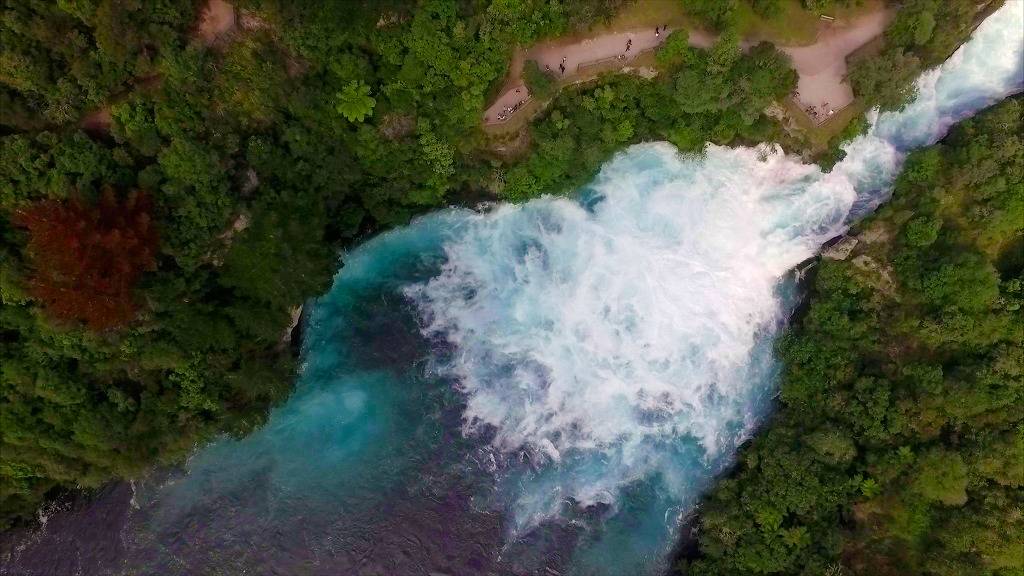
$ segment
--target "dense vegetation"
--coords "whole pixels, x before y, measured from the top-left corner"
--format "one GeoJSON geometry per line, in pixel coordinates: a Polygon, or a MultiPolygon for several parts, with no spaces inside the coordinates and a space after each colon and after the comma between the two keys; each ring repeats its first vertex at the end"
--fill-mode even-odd
{"type": "MultiPolygon", "coordinates": [[[[742,3],[748,5],[753,13],[759,17],[770,20],[782,16],[784,11],[782,5],[785,0],[681,0],[688,13],[698,18],[711,28],[720,31],[730,29],[736,25],[739,15],[739,8],[742,3]]],[[[837,7],[846,7],[860,4],[863,0],[800,0],[800,5],[803,9],[816,14],[826,13],[831,9],[837,7]]]]}
{"type": "Polygon", "coordinates": [[[884,109],[897,109],[913,95],[913,82],[922,71],[942,63],[959,45],[972,29],[980,7],[1002,5],[1000,0],[979,3],[975,0],[911,0],[900,3],[895,19],[886,32],[881,53],[857,61],[850,71],[849,80],[865,107],[879,106],[884,109]]]}
{"type": "MultiPolygon", "coordinates": [[[[197,16],[194,2],[78,0],[56,2],[3,0],[0,35],[0,526],[33,511],[45,494],[59,487],[92,486],[178,459],[212,433],[246,433],[289,388],[295,359],[287,341],[299,304],[325,290],[337,265],[336,248],[435,207],[483,192],[516,200],[565,191],[584,181],[615,151],[632,142],[663,138],[690,152],[705,144],[773,139],[779,130],[761,111],[793,88],[796,78],[784,57],[767,43],[742,53],[729,29],[709,52],[688,47],[685,31],[674,32],[657,55],[658,77],[608,76],[561,91],[530,131],[531,145],[521,156],[499,155],[479,125],[483,107],[501,85],[512,46],[575,30],[609,17],[625,0],[239,1],[245,25],[211,47],[192,38],[197,16]],[[110,131],[95,125],[109,111],[110,131]]],[[[796,408],[747,454],[748,467],[717,493],[705,522],[703,573],[791,572],[829,565],[844,549],[852,560],[909,565],[944,539],[941,527],[978,535],[976,541],[942,544],[953,559],[958,545],[993,551],[1001,541],[970,515],[1003,523],[1015,480],[998,450],[1020,450],[1019,425],[1008,408],[997,418],[995,403],[1020,401],[997,386],[1006,371],[1020,369],[1007,323],[1021,264],[1008,257],[1013,220],[985,228],[967,224],[1020,208],[1001,205],[1020,171],[982,178],[1000,147],[1013,140],[991,117],[958,131],[994,134],[921,155],[898,188],[896,203],[876,220],[909,229],[873,258],[892,260],[902,300],[886,299],[865,272],[844,263],[823,266],[818,291],[837,285],[838,302],[808,316],[806,331],[819,316],[822,330],[795,336],[784,349],[790,367],[800,359],[835,376],[836,393],[787,382],[785,400],[796,408]],[[854,337],[919,312],[932,323],[900,325],[909,345],[892,369],[882,342],[854,337]],[[889,439],[888,409],[913,398],[915,377],[931,383],[920,424],[906,415],[889,439]],[[968,500],[958,509],[961,492],[903,481],[925,466],[952,471],[968,500]],[[824,424],[832,412],[824,401],[847,402],[882,425],[824,424]],[[948,387],[969,389],[976,380],[990,387],[972,396],[969,410],[941,404],[948,387]],[[758,457],[792,484],[782,496],[772,491],[778,476],[759,481],[758,457]],[[963,311],[952,286],[986,286],[963,311]],[[959,243],[972,248],[964,263],[943,260],[959,243]],[[835,331],[838,353],[815,358],[813,345],[826,346],[835,331]],[[885,459],[891,445],[908,447],[896,465],[885,459]],[[970,180],[958,178],[960,164],[979,165],[970,180]],[[942,185],[945,200],[923,201],[942,185]],[[925,219],[900,221],[907,208],[925,219]],[[945,343],[945,321],[959,340],[945,343]],[[804,443],[805,426],[822,433],[804,443]],[[769,465],[776,454],[794,459],[769,465]]],[[[947,18],[945,3],[921,3],[937,20],[929,37],[918,26],[889,40],[921,60],[941,57],[964,18],[947,18]]],[[[863,72],[857,90],[869,94],[890,90],[863,72]]],[[[753,1],[754,9],[770,17],[774,2],[753,1]]],[[[533,68],[527,78],[534,87],[549,80],[533,68]]]]}
{"type": "Polygon", "coordinates": [[[735,34],[725,34],[711,50],[705,51],[688,46],[686,30],[673,32],[657,55],[663,73],[653,81],[632,75],[611,77],[583,90],[568,90],[555,100],[545,117],[534,125],[534,152],[506,172],[501,195],[507,199],[522,200],[547,192],[564,191],[583,183],[612,153],[626,145],[645,140],[669,140],[685,151],[699,152],[707,141],[725,144],[741,138],[751,142],[766,139],[778,129],[761,113],[769,104],[791,92],[796,84],[796,75],[785,56],[771,45],[763,43],[742,54],[735,34]]]}
{"type": "MultiPolygon", "coordinates": [[[[856,60],[849,74],[849,79],[865,110],[878,105],[884,109],[895,109],[905,103],[913,94],[913,81],[925,70],[941,63],[949,56],[970,32],[980,11],[994,8],[1002,4],[1002,0],[910,0],[891,3],[898,9],[894,20],[887,30],[878,52],[856,60]]],[[[766,20],[777,20],[783,16],[782,0],[682,0],[688,13],[696,17],[712,29],[723,31],[736,28],[740,3],[748,4],[753,13],[766,20]]],[[[859,6],[862,0],[800,0],[804,9],[823,14],[835,8],[859,6]]]]}
{"type": "Polygon", "coordinates": [[[0,519],[32,512],[46,492],[58,486],[91,486],[181,457],[206,435],[224,430],[240,434],[264,418],[268,405],[288,392],[294,360],[286,340],[298,305],[326,288],[336,267],[336,248],[366,232],[398,223],[457,194],[483,186],[492,175],[478,123],[489,92],[504,73],[512,45],[582,27],[612,14],[618,0],[551,2],[302,2],[254,0],[239,3],[245,26],[208,48],[193,38],[198,4],[178,1],[126,2],[111,0],[47,2],[4,1],[0,23],[0,343],[0,519]],[[103,130],[103,110],[109,110],[110,130],[103,130]]]}
{"type": "Polygon", "coordinates": [[[784,367],[780,409],[774,420],[742,454],[737,472],[719,484],[703,503],[699,528],[700,559],[679,566],[684,574],[739,576],[745,574],[1007,576],[1024,573],[1024,322],[1024,143],[1019,132],[1024,104],[1020,98],[1004,102],[955,128],[943,143],[912,154],[896,184],[893,199],[854,231],[859,241],[851,257],[845,261],[822,260],[811,292],[809,310],[779,345],[784,367]]]}
{"type": "Polygon", "coordinates": [[[88,110],[106,102],[110,97],[159,73],[159,55],[181,46],[183,31],[193,20],[192,4],[173,0],[155,0],[139,3],[73,1],[57,2],[5,0],[2,4],[3,16],[0,32],[0,116],[3,126],[27,129],[54,126],[76,121],[88,110]]]}
{"type": "Polygon", "coordinates": [[[483,107],[501,84],[512,46],[586,27],[615,13],[620,0],[309,2],[247,0],[238,3],[242,26],[207,47],[193,35],[199,16],[193,2],[4,2],[0,31],[0,382],[0,519],[31,513],[46,493],[59,487],[96,486],[110,479],[139,474],[154,463],[173,462],[214,432],[245,433],[288,391],[295,358],[287,341],[300,304],[326,288],[337,265],[336,248],[446,202],[496,192],[516,199],[560,191],[584,179],[622,144],[665,137],[693,151],[706,140],[758,139],[770,128],[759,111],[792,88],[796,78],[784,59],[767,44],[743,57],[732,35],[706,54],[687,47],[684,36],[674,36],[659,60],[666,72],[657,79],[609,76],[562,94],[534,131],[534,151],[520,163],[490,153],[491,139],[479,128],[483,107]]]}

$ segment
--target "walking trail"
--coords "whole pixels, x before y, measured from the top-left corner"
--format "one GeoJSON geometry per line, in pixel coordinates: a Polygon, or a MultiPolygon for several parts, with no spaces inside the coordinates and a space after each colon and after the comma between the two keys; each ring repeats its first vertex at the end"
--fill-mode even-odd
{"type": "Polygon", "coordinates": [[[207,46],[213,45],[217,40],[231,32],[236,26],[236,13],[233,5],[224,0],[210,0],[202,10],[199,21],[196,35],[207,46]]]}
{"type": "MultiPolygon", "coordinates": [[[[791,57],[793,66],[800,77],[795,97],[805,111],[814,106],[821,114],[820,119],[827,119],[829,110],[839,110],[851,103],[854,97],[851,87],[844,81],[847,56],[882,33],[895,14],[892,10],[879,9],[848,21],[822,22],[816,43],[806,46],[792,47],[780,46],[781,50],[791,57]]],[[[636,30],[607,34],[579,41],[546,41],[533,46],[525,53],[525,60],[535,60],[540,68],[549,70],[564,83],[582,75],[592,66],[620,60],[623,68],[643,53],[658,47],[674,29],[656,35],[653,29],[636,30]],[[564,57],[565,73],[560,73],[559,66],[564,57]],[[630,38],[632,43],[628,53],[625,46],[630,38]]],[[[521,77],[522,64],[518,61],[513,63],[503,94],[485,111],[484,124],[501,124],[516,112],[508,112],[531,97],[521,77]]],[[[689,44],[699,48],[709,48],[718,37],[704,31],[692,28],[689,32],[689,44]]],[[[741,46],[745,49],[751,44],[745,41],[741,46]]]]}
{"type": "Polygon", "coordinates": [[[849,105],[855,99],[852,89],[845,79],[847,68],[847,56],[880,35],[892,20],[894,12],[890,10],[879,10],[867,14],[850,22],[836,24],[819,33],[817,42],[813,45],[800,47],[781,47],[782,51],[789,55],[799,76],[796,98],[804,110],[813,106],[820,114],[819,119],[827,119],[831,111],[837,111],[849,105]]]}

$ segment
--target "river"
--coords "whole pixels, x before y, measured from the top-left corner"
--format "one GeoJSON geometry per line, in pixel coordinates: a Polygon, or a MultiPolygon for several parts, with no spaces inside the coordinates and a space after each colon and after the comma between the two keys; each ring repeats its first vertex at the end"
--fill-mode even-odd
{"type": "Polygon", "coordinates": [[[766,416],[779,373],[771,346],[796,302],[788,271],[885,200],[906,152],[938,140],[951,125],[1024,87],[1024,2],[1014,0],[992,15],[945,64],[918,79],[918,96],[905,110],[872,116],[872,129],[846,146],[847,157],[827,174],[766,144],[752,149],[709,146],[704,156],[683,156],[667,143],[636,144],[609,160],[592,182],[570,198],[543,198],[523,204],[439,211],[371,240],[348,253],[330,291],[312,303],[306,326],[301,369],[292,397],[273,411],[267,424],[244,439],[222,439],[198,450],[180,470],[113,487],[90,503],[50,514],[42,529],[21,537],[0,574],[271,574],[294,575],[655,574],[663,572],[682,519],[766,416]]]}

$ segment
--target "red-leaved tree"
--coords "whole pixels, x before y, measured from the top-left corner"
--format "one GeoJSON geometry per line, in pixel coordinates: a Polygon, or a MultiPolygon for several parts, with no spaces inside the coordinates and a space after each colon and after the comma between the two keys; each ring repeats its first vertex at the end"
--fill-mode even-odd
{"type": "Polygon", "coordinates": [[[155,269],[158,235],[150,215],[152,205],[150,197],[143,192],[134,191],[119,199],[109,187],[103,193],[97,206],[91,206],[77,199],[65,202],[50,200],[41,201],[17,212],[14,221],[29,230],[28,252],[34,266],[34,274],[30,280],[31,293],[55,319],[68,321],[81,321],[94,330],[105,330],[125,324],[135,317],[136,309],[133,291],[143,272],[155,269]]]}

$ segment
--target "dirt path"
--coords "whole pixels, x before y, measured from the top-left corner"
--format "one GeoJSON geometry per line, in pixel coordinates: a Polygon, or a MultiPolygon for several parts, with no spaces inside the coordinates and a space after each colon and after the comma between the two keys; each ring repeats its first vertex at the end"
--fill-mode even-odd
{"type": "Polygon", "coordinates": [[[106,105],[85,115],[79,122],[79,127],[83,130],[92,134],[99,135],[104,135],[108,133],[112,122],[112,118],[110,106],[106,105]]]}
{"type": "MultiPolygon", "coordinates": [[[[604,35],[569,44],[557,41],[541,42],[526,52],[526,59],[536,61],[541,68],[549,67],[553,73],[559,74],[559,64],[565,59],[565,73],[560,77],[571,77],[594,63],[622,57],[621,62],[625,65],[642,53],[658,47],[674,29],[670,28],[666,31],[656,34],[654,29],[634,30],[604,35]],[[626,48],[628,41],[632,42],[628,52],[626,48]]],[[[713,37],[705,33],[693,31],[690,38],[691,45],[702,47],[710,46],[715,41],[713,37]]]]}
{"type": "MultiPolygon", "coordinates": [[[[523,60],[532,60],[565,84],[585,75],[590,68],[614,62],[621,63],[620,67],[626,67],[640,55],[658,47],[673,30],[672,28],[656,33],[653,28],[605,34],[597,37],[580,40],[552,40],[536,44],[523,54],[520,50],[514,55],[514,64],[510,65],[509,78],[505,83],[506,90],[484,113],[484,124],[499,124],[510,116],[508,110],[531,97],[521,77],[523,60]],[[564,74],[559,68],[564,61],[564,74]]],[[[707,47],[713,44],[714,36],[698,31],[691,33],[690,42],[694,46],[707,47]]]]}
{"type": "Polygon", "coordinates": [[[209,46],[216,43],[218,39],[231,32],[236,27],[236,14],[233,5],[223,0],[210,0],[203,9],[200,18],[196,35],[205,45],[209,46]]]}
{"type": "Polygon", "coordinates": [[[485,111],[484,120],[485,124],[495,124],[503,122],[514,113],[518,112],[532,97],[528,89],[522,81],[518,85],[510,88],[503,94],[485,111]]]}
{"type": "MultiPolygon", "coordinates": [[[[882,33],[895,14],[892,10],[880,8],[848,21],[824,22],[820,25],[816,42],[808,46],[780,47],[791,58],[799,79],[796,97],[803,110],[813,106],[822,114],[817,119],[822,121],[830,117],[829,110],[840,110],[853,101],[852,89],[845,81],[847,56],[882,33]]],[[[552,40],[535,45],[525,52],[525,60],[533,60],[559,78],[562,83],[569,83],[593,66],[620,61],[620,68],[626,67],[640,54],[657,48],[674,29],[670,27],[659,35],[651,28],[610,33],[587,39],[552,40]],[[565,71],[561,72],[559,66],[564,61],[565,71]],[[625,44],[632,40],[629,52],[625,44]]],[[[510,117],[509,109],[531,96],[521,78],[522,65],[518,52],[516,66],[511,66],[505,92],[485,111],[484,124],[501,124],[510,117]]],[[[701,48],[709,48],[718,37],[698,29],[690,29],[689,44],[701,48]]],[[[750,42],[743,42],[743,48],[749,47],[750,42]]]]}
{"type": "Polygon", "coordinates": [[[835,111],[844,108],[853,101],[854,95],[849,84],[844,81],[847,71],[847,56],[882,33],[895,15],[892,10],[878,10],[845,23],[837,23],[819,32],[818,41],[808,47],[781,47],[791,58],[794,67],[800,76],[796,96],[803,109],[813,105],[820,113],[819,118],[823,120],[830,116],[829,110],[835,111]]]}

